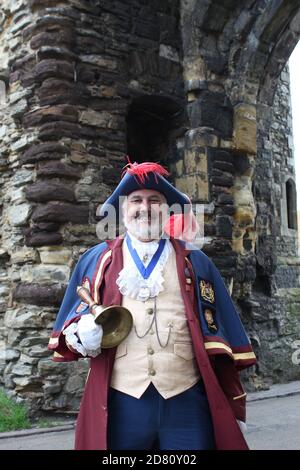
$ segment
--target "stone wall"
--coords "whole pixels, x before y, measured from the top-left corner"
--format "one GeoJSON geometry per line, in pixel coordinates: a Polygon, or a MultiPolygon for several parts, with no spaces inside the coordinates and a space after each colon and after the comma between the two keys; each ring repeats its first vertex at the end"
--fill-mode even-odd
{"type": "MultiPolygon", "coordinates": [[[[6,98],[1,108],[3,115],[1,130],[2,180],[2,199],[1,250],[2,270],[1,339],[6,342],[5,362],[3,366],[3,385],[21,401],[25,396],[33,408],[75,409],[74,403],[80,395],[86,370],[85,362],[75,367],[83,372],[78,378],[73,374],[74,365],[52,364],[46,348],[47,340],[74,263],[87,248],[99,242],[95,232],[96,209],[108,196],[119,179],[129,138],[126,126],[136,133],[137,119],[145,118],[147,111],[160,112],[163,106],[166,114],[160,125],[169,118],[165,104],[154,98],[150,104],[138,101],[141,96],[163,94],[171,113],[176,111],[183,92],[181,76],[178,2],[136,2],[40,1],[5,2],[1,8],[2,31],[1,36],[2,57],[1,74],[6,84],[6,98]],[[138,103],[131,109],[130,122],[126,121],[131,103],[138,103]]],[[[146,122],[155,128],[154,121],[146,122]]]]}
{"type": "Polygon", "coordinates": [[[241,301],[242,308],[246,309],[254,334],[253,339],[259,359],[258,372],[268,381],[280,381],[298,379],[299,372],[296,366],[292,364],[291,359],[294,341],[298,339],[300,310],[299,299],[299,279],[298,236],[297,226],[293,229],[288,228],[287,212],[286,181],[291,178],[295,182],[295,173],[293,149],[292,123],[288,67],[285,67],[278,78],[276,91],[272,103],[258,103],[258,136],[257,140],[258,148],[253,183],[253,191],[257,208],[256,227],[257,242],[256,247],[256,273],[249,298],[241,301]]]}
{"type": "Polygon", "coordinates": [[[297,228],[290,228],[286,198],[288,180],[293,181],[294,173],[287,70],[283,66],[300,35],[299,9],[292,0],[252,1],[168,0],[164,2],[140,0],[97,1],[81,0],[3,0],[0,9],[0,165],[1,169],[0,340],[5,349],[1,364],[1,380],[7,391],[19,400],[29,402],[33,413],[38,410],[72,411],[78,407],[87,367],[85,360],[74,364],[53,363],[46,348],[49,334],[71,272],[81,253],[100,241],[96,235],[96,210],[118,183],[126,152],[135,160],[159,160],[170,169],[173,182],[195,202],[205,204],[205,251],[219,267],[241,315],[259,358],[259,365],[247,375],[249,389],[264,386],[265,381],[295,379],[300,373],[291,363],[292,345],[299,331],[299,272],[296,245],[297,228]]]}

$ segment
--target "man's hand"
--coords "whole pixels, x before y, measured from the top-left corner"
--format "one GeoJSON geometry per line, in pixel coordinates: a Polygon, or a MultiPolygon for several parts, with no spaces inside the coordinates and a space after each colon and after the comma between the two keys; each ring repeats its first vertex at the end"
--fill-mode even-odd
{"type": "Polygon", "coordinates": [[[93,314],[86,314],[82,315],[78,323],[77,334],[83,346],[86,350],[88,355],[91,355],[89,351],[98,351],[101,346],[101,343],[103,335],[103,330],[101,325],[95,323],[93,314]]]}

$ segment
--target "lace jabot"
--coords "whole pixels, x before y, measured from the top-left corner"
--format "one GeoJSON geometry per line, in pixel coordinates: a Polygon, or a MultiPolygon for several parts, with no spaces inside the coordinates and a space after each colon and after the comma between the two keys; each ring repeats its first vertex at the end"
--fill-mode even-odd
{"type": "MultiPolygon", "coordinates": [[[[165,245],[159,260],[148,279],[144,279],[137,268],[129,252],[126,242],[124,240],[124,247],[128,255],[128,262],[124,268],[120,272],[116,281],[121,294],[137,300],[144,301],[151,297],[156,297],[160,292],[164,290],[163,283],[164,283],[163,270],[170,254],[172,250],[171,240],[167,239],[165,245]]],[[[159,241],[143,242],[140,241],[135,237],[127,232],[127,236],[130,236],[132,247],[136,250],[139,257],[145,267],[147,267],[153,256],[158,249],[159,241]]]]}

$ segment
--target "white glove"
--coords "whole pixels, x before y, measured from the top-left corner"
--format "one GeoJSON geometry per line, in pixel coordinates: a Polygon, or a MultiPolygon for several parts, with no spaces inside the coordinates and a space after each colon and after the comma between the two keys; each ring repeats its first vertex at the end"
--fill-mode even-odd
{"type": "Polygon", "coordinates": [[[236,421],[238,422],[241,432],[242,430],[243,435],[247,430],[247,426],[245,422],[238,420],[236,421]]]}
{"type": "Polygon", "coordinates": [[[103,335],[103,331],[102,326],[95,323],[93,314],[86,314],[82,315],[78,323],[77,334],[83,346],[87,350],[87,355],[91,355],[93,358],[101,352],[101,343],[103,335]]]}
{"type": "Polygon", "coordinates": [[[66,343],[78,352],[84,357],[88,356],[95,357],[101,353],[101,344],[103,333],[102,327],[94,322],[94,318],[92,314],[84,314],[77,323],[72,323],[66,328],[62,332],[66,338],[66,343]]]}
{"type": "Polygon", "coordinates": [[[62,332],[65,336],[66,344],[69,348],[69,350],[71,346],[71,350],[75,350],[85,357],[87,354],[86,350],[83,346],[79,341],[79,339],[76,333],[78,328],[78,324],[75,322],[70,324],[67,328],[65,328],[62,332]]]}

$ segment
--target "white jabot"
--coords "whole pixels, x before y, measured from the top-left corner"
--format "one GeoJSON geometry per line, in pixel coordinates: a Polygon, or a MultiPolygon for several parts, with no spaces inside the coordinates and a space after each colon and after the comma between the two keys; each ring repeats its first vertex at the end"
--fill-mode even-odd
{"type": "MultiPolygon", "coordinates": [[[[137,300],[144,301],[151,297],[156,297],[160,292],[164,290],[163,284],[164,280],[162,273],[172,249],[171,241],[167,238],[165,245],[157,264],[156,265],[148,279],[144,279],[137,268],[130,254],[130,261],[127,266],[123,268],[120,272],[116,282],[122,295],[124,295],[137,300]]],[[[148,265],[159,246],[159,240],[147,242],[143,242],[127,232],[127,236],[130,236],[132,247],[136,250],[139,257],[145,267],[148,265]]],[[[129,253],[126,242],[124,241],[125,246],[129,253]]]]}

